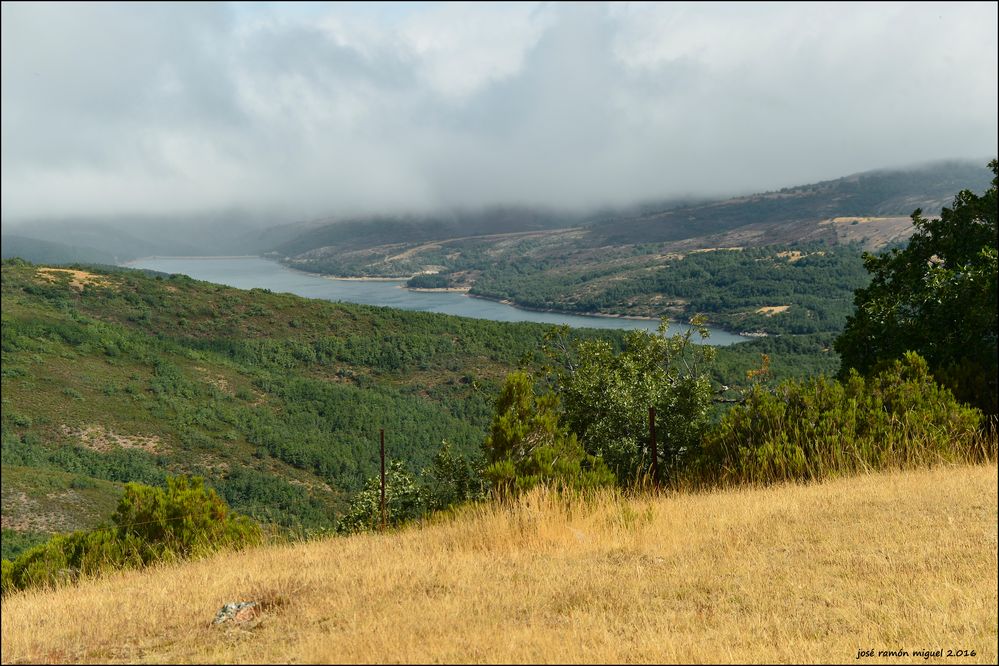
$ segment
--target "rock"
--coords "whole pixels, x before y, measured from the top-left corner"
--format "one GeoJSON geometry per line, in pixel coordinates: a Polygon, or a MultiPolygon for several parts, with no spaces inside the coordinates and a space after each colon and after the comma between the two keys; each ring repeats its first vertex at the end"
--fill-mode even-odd
{"type": "Polygon", "coordinates": [[[249,602],[233,602],[225,604],[217,613],[213,623],[215,625],[231,622],[235,624],[241,624],[256,618],[259,614],[260,610],[259,602],[251,601],[249,602]]]}

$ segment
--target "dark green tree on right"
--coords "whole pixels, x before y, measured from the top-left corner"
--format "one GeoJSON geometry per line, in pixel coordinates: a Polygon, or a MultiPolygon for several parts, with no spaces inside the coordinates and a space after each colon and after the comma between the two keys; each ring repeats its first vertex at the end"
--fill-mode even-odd
{"type": "Polygon", "coordinates": [[[997,238],[997,183],[999,164],[994,159],[988,164],[994,175],[991,186],[981,197],[966,189],[956,195],[951,208],[943,208],[939,219],[926,219],[919,208],[911,215],[916,230],[906,247],[877,255],[864,254],[864,265],[873,276],[870,285],[855,292],[856,310],[834,345],[842,360],[841,375],[845,376],[851,367],[867,375],[884,362],[901,358],[908,349],[925,357],[936,380],[952,390],[957,398],[982,409],[986,414],[997,414],[997,238]]]}

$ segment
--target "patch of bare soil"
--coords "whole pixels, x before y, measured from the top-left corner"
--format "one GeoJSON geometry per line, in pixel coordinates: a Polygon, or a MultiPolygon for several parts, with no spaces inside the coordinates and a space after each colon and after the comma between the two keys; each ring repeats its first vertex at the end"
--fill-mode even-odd
{"type": "Polygon", "coordinates": [[[153,454],[159,454],[162,445],[161,438],[156,435],[145,436],[137,435],[124,435],[116,433],[99,424],[73,428],[64,424],[59,427],[64,435],[78,439],[83,447],[100,452],[109,452],[114,448],[141,449],[153,454]]]}
{"type": "Polygon", "coordinates": [[[790,305],[781,305],[779,306],[765,306],[757,309],[756,313],[771,317],[777,314],[785,312],[789,309],[790,305]]]}
{"type": "Polygon", "coordinates": [[[740,251],[745,248],[741,246],[735,246],[733,247],[712,247],[695,249],[690,251],[689,254],[693,254],[710,252],[721,251],[740,251]]]}
{"type": "Polygon", "coordinates": [[[860,242],[868,249],[877,249],[891,243],[909,238],[913,232],[912,219],[906,216],[877,217],[873,216],[846,216],[833,218],[820,222],[819,226],[833,229],[838,243],[860,242]]]}

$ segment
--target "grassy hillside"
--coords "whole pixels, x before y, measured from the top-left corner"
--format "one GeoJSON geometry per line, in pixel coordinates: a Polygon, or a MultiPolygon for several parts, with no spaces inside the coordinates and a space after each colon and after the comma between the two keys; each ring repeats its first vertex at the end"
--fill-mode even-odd
{"type": "Polygon", "coordinates": [[[716,234],[744,226],[757,224],[786,225],[807,221],[815,222],[840,217],[869,216],[883,218],[907,216],[916,208],[922,208],[925,214],[938,214],[943,206],[949,205],[955,193],[964,188],[980,191],[988,187],[991,177],[984,163],[960,162],[941,162],[910,169],[870,171],[841,178],[721,201],[651,212],[628,219],[603,219],[595,225],[604,244],[623,244],[672,241],[716,234]]]}
{"type": "Polygon", "coordinates": [[[907,657],[863,657],[858,663],[995,663],[997,656],[997,478],[995,465],[863,476],[822,483],[659,497],[603,495],[590,501],[570,503],[537,491],[513,506],[484,505],[396,533],[362,535],[288,546],[273,546],[140,572],[124,572],[59,590],[16,593],[4,599],[3,662],[217,663],[493,662],[538,663],[698,663],[703,662],[854,663],[861,649],[908,651],[907,657]],[[260,612],[243,624],[211,625],[221,605],[236,601],[260,601],[260,612]],[[943,650],[943,656],[923,659],[915,650],[943,650]]]}

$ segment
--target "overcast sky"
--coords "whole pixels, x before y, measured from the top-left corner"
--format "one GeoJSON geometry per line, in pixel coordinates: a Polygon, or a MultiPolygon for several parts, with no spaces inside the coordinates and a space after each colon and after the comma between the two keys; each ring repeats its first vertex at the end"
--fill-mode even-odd
{"type": "Polygon", "coordinates": [[[989,158],[997,153],[997,3],[736,4],[327,4],[320,3],[2,4],[2,216],[8,221],[30,216],[191,213],[224,209],[277,210],[298,217],[504,203],[540,204],[576,208],[693,194],[759,191],[835,177],[859,171],[950,158],[989,158]]]}

